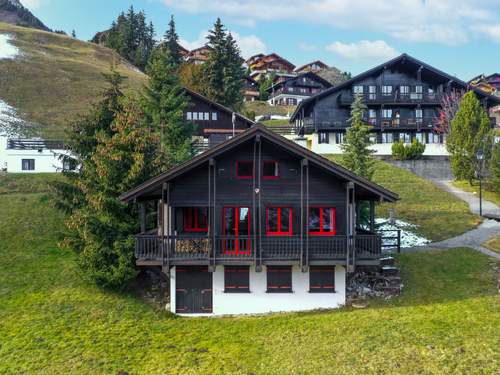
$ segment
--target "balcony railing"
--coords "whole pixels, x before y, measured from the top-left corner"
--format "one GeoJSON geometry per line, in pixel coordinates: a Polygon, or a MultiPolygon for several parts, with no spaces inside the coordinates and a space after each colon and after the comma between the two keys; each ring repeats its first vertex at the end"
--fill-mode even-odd
{"type": "MultiPolygon", "coordinates": [[[[389,94],[377,93],[365,93],[361,94],[366,104],[432,104],[439,105],[442,100],[442,93],[413,93],[403,94],[394,92],[389,94]]],[[[348,92],[340,94],[340,105],[351,105],[354,100],[355,94],[348,92]]]]}
{"type": "MultiPolygon", "coordinates": [[[[434,117],[425,117],[423,118],[374,118],[370,119],[366,118],[364,120],[367,124],[379,129],[412,129],[416,130],[433,128],[435,119],[434,117]]],[[[343,130],[351,125],[350,121],[346,119],[342,120],[318,120],[314,121],[311,119],[305,119],[304,122],[306,128],[310,132],[314,130],[343,130]]]]}
{"type": "MultiPolygon", "coordinates": [[[[228,262],[232,260],[245,261],[252,261],[258,259],[265,261],[297,261],[306,256],[311,260],[342,260],[347,258],[348,241],[346,235],[326,236],[304,236],[301,241],[300,236],[262,236],[260,243],[260,255],[258,251],[257,237],[253,235],[236,237],[232,236],[216,236],[215,239],[205,236],[190,236],[186,235],[162,236],[147,234],[136,235],[135,252],[136,258],[144,261],[171,262],[208,261],[212,258],[220,262],[228,262]]],[[[381,241],[380,236],[372,234],[368,235],[355,235],[356,254],[359,259],[378,259],[381,254],[381,241]]]]}

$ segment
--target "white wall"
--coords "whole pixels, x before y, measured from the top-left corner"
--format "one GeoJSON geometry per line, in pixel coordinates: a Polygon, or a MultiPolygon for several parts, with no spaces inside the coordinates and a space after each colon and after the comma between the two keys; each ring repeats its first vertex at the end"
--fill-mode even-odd
{"type": "MultiPolygon", "coordinates": [[[[292,267],[292,285],[293,293],[267,293],[267,278],[266,265],[260,273],[256,272],[254,267],[250,266],[250,293],[224,293],[224,266],[218,266],[213,274],[213,314],[197,314],[195,316],[206,315],[249,314],[290,311],[298,311],[337,308],[345,304],[345,284],[346,276],[344,266],[335,266],[335,293],[309,293],[309,272],[303,273],[298,265],[292,267]]],[[[171,311],[175,313],[175,266],[171,273],[171,311]]],[[[187,316],[192,316],[196,314],[185,314],[187,316]]]]}

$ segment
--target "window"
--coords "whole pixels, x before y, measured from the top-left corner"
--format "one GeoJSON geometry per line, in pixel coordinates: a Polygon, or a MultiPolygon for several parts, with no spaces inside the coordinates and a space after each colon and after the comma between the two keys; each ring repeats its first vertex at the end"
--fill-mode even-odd
{"type": "Polygon", "coordinates": [[[267,266],[267,293],[292,293],[292,266],[267,266]]]}
{"type": "Polygon", "coordinates": [[[414,91],[410,94],[410,98],[415,100],[422,99],[422,97],[423,87],[420,85],[416,85],[418,86],[414,86],[414,91]]]}
{"type": "Polygon", "coordinates": [[[217,121],[217,112],[212,112],[212,121],[217,121]]]}
{"type": "Polygon", "coordinates": [[[401,85],[400,88],[400,94],[403,95],[408,95],[410,91],[410,87],[407,85],[401,85]]]}
{"type": "Polygon", "coordinates": [[[353,93],[356,94],[363,94],[364,87],[361,85],[356,85],[354,86],[353,87],[353,93]]]}
{"type": "Polygon", "coordinates": [[[74,159],[70,159],[66,158],[63,161],[63,170],[66,171],[74,171],[76,168],[76,162],[74,159]]]}
{"type": "Polygon", "coordinates": [[[250,293],[249,284],[249,266],[224,266],[224,293],[250,293]]]}
{"type": "Polygon", "coordinates": [[[369,137],[369,142],[372,144],[376,144],[377,142],[377,138],[375,134],[370,134],[369,137]]]}
{"type": "Polygon", "coordinates": [[[336,209],[332,207],[311,207],[309,211],[309,235],[336,235],[336,209]]]}
{"type": "Polygon", "coordinates": [[[204,120],[206,120],[206,121],[210,120],[210,114],[209,112],[205,112],[204,115],[204,120]]]}
{"type": "Polygon", "coordinates": [[[415,116],[417,119],[421,119],[423,117],[423,113],[422,109],[415,109],[415,116]]]}
{"type": "Polygon", "coordinates": [[[311,266],[309,272],[310,284],[309,288],[311,293],[335,293],[335,266],[311,266]]]}
{"type": "Polygon", "coordinates": [[[382,95],[387,96],[388,96],[392,95],[392,91],[393,87],[389,85],[383,85],[382,88],[382,95]]]}
{"type": "Polygon", "coordinates": [[[392,109],[382,109],[382,118],[388,119],[392,118],[392,109]]]}
{"type": "Polygon", "coordinates": [[[263,178],[266,179],[278,179],[279,177],[279,163],[276,161],[264,161],[263,164],[263,178]]]}
{"type": "Polygon", "coordinates": [[[437,144],[442,143],[440,135],[435,133],[428,133],[429,142],[427,143],[433,143],[437,144]]]}
{"type": "Polygon", "coordinates": [[[22,159],[22,170],[32,171],[35,170],[35,159],[22,159]]]}
{"type": "Polygon", "coordinates": [[[377,111],[374,109],[369,109],[368,112],[368,123],[371,125],[376,125],[377,111]]]}
{"type": "Polygon", "coordinates": [[[193,112],[192,115],[192,120],[198,120],[198,112],[193,112]]]}
{"type": "Polygon", "coordinates": [[[208,211],[206,207],[187,207],[183,209],[183,228],[185,232],[207,232],[208,225],[207,224],[208,211]]]}
{"type": "Polygon", "coordinates": [[[266,235],[272,235],[281,236],[292,235],[293,229],[292,208],[288,207],[266,207],[266,235]]]}
{"type": "Polygon", "coordinates": [[[328,144],[329,142],[329,133],[324,132],[320,132],[319,134],[318,132],[318,143],[321,144],[328,144]]]}
{"type": "Polygon", "coordinates": [[[401,138],[404,142],[405,143],[411,143],[411,135],[408,133],[400,133],[400,140],[401,138]]]}
{"type": "Polygon", "coordinates": [[[240,207],[236,206],[232,207],[227,206],[223,208],[223,235],[224,237],[222,241],[224,254],[232,254],[230,255],[238,254],[251,255],[251,240],[250,236],[251,230],[251,216],[249,207],[240,207]]]}
{"type": "Polygon", "coordinates": [[[188,120],[192,120],[192,112],[187,112],[186,115],[186,119],[188,120]]]}
{"type": "Polygon", "coordinates": [[[335,133],[336,143],[337,144],[342,144],[344,140],[344,133],[335,133]]]}
{"type": "Polygon", "coordinates": [[[251,179],[253,176],[253,162],[251,161],[237,161],[236,164],[236,177],[240,179],[251,179]]]}
{"type": "Polygon", "coordinates": [[[371,100],[375,100],[376,98],[376,86],[372,85],[371,85],[369,86],[368,87],[369,96],[368,99],[371,100]]]}
{"type": "Polygon", "coordinates": [[[393,143],[393,133],[382,133],[382,143],[393,143]]]}

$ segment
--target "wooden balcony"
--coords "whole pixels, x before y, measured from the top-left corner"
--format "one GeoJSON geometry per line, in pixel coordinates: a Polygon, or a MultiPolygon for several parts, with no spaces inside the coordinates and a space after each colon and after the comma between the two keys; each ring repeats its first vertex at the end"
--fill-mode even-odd
{"type": "MultiPolygon", "coordinates": [[[[348,239],[346,235],[326,236],[293,236],[261,236],[260,245],[256,236],[235,237],[229,236],[215,236],[215,240],[206,236],[190,236],[186,235],[170,236],[162,236],[147,234],[136,235],[135,252],[138,265],[191,264],[229,264],[233,263],[254,264],[293,263],[307,258],[309,263],[345,263],[348,255],[348,239]]],[[[379,235],[369,234],[363,234],[354,236],[355,254],[358,261],[377,262],[381,255],[382,242],[379,235]]]]}
{"type": "MultiPolygon", "coordinates": [[[[418,104],[433,105],[440,105],[442,101],[442,94],[438,93],[414,93],[402,94],[393,92],[389,94],[375,93],[366,93],[362,94],[364,101],[367,105],[391,104],[404,105],[414,105],[418,104]]],[[[339,104],[349,106],[353,103],[355,95],[349,92],[343,92],[339,98],[339,104]]]]}

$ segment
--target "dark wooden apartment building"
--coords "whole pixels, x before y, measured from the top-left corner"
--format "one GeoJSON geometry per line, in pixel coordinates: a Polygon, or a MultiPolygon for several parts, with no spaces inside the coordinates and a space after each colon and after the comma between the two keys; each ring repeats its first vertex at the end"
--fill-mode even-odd
{"type": "Polygon", "coordinates": [[[392,202],[399,198],[396,194],[368,181],[259,125],[250,129],[173,169],[121,195],[121,200],[140,206],[141,232],[136,237],[136,264],[143,267],[160,267],[171,277],[171,312],[182,314],[238,314],[304,310],[337,307],[345,303],[346,274],[358,265],[378,265],[381,253],[381,238],[374,231],[374,206],[376,202],[392,202]],[[157,225],[149,229],[146,222],[146,204],[158,208],[157,225]],[[358,213],[361,203],[370,206],[369,225],[361,225],[358,213]]]}
{"type": "Polygon", "coordinates": [[[294,106],[298,104],[303,100],[315,95],[333,86],[326,80],[312,72],[306,72],[290,78],[283,79],[279,79],[267,90],[270,96],[268,103],[272,105],[283,106],[294,106]]]}

